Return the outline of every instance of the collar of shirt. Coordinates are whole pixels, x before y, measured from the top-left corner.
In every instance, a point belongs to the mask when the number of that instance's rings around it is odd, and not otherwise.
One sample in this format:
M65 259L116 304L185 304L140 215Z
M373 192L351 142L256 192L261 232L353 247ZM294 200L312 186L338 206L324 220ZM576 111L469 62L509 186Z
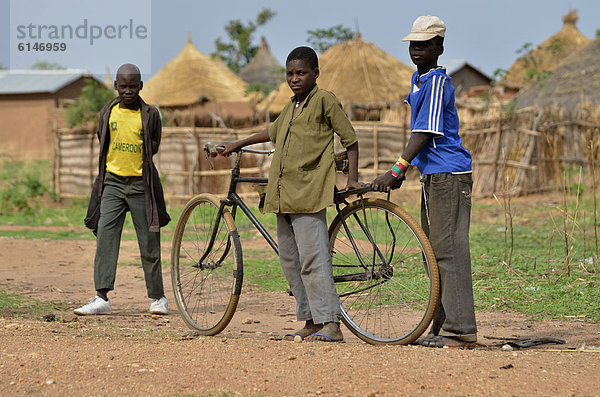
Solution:
M318 91L318 86L316 83L315 86L313 88L304 100L301 107L300 108L304 107L308 102L311 97ZM297 95L292 95L294 96L290 97L290 101L294 103L295 106L295 104Z
M439 66L441 67L433 68L426 73L423 73L425 74L419 76L417 71L414 75L414 80L413 84L417 85L420 83L422 84L430 78L436 75L444 75L448 78L450 79L450 78L446 73L446 69L447 68Z

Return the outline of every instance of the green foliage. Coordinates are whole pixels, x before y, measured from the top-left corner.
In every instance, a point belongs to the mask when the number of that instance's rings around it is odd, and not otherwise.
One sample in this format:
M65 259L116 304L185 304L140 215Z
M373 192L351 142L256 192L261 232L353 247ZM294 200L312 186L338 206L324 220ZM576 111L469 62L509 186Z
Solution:
M495 81L502 79L506 74L507 72L507 70L502 68L498 68L494 71L493 76Z
M5 160L2 164L0 172L0 213L5 214L5 213L18 212L28 215L34 214L39 206L39 198L49 191L48 186L42 181L40 176L41 168L36 167L34 163L32 167L24 167L24 162Z
M265 96L269 94L272 90L276 88L276 84L270 84L259 82L255 82L247 85L246 90L246 94L249 94L253 92L259 92L263 94Z
M218 37L215 41L215 45L216 51L211 55L221 58L231 70L237 73L248 63L254 58L259 47L252 44L253 35L258 27L263 26L276 15L276 12L267 8L263 8L254 20L243 23L240 19L230 20L225 27L229 41L225 41Z
M533 68L534 69L529 69L527 70L524 78L524 82L527 83L531 82L533 83L537 83L541 82L551 76L552 72L550 71L541 71L537 69Z
M57 63L55 63L44 61L36 61L36 62L32 64L30 68L34 70L64 70L67 68Z
M534 45L530 42L527 42L523 44L521 48L517 49L516 52L518 54L524 54L528 52L531 48Z
M347 41L351 39L355 36L356 32L340 24L326 29L307 30L308 37L307 41L319 54L323 53L333 45Z
M101 108L114 98L114 92L92 79L87 79L86 84L83 88L81 96L76 103L68 106L64 111L65 118L69 127L85 124L87 122L95 122Z

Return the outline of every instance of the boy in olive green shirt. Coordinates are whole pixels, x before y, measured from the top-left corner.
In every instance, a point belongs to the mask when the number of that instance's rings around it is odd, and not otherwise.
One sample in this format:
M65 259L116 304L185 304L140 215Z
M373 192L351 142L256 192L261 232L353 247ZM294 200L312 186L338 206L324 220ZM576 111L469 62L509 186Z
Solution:
M222 155L227 156L247 145L270 141L275 144L275 152L270 168L265 201L265 211L277 213L277 228L280 263L296 300L297 319L305 322L305 326L294 334L285 335L284 339L293 340L296 335L310 341L342 341L343 336L339 325L341 314L339 297L334 284L326 221L326 207L333 205L335 178L334 145L334 133L339 135L341 143L347 150L350 169L346 189L358 187L358 144L355 132L336 97L331 93L317 87L316 80L319 75L317 54L310 47L298 47L289 54L286 63L286 80L295 94L274 123L266 130L245 139L226 145Z

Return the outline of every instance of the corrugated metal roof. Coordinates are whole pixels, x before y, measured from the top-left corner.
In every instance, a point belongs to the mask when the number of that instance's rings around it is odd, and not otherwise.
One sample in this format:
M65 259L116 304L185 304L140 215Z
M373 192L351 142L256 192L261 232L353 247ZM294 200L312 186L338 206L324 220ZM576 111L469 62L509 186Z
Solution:
M64 70L0 70L0 95L21 94L46 93L54 93L73 82L82 77L86 77L93 78L101 83L100 81L86 70L74 69L68 69Z

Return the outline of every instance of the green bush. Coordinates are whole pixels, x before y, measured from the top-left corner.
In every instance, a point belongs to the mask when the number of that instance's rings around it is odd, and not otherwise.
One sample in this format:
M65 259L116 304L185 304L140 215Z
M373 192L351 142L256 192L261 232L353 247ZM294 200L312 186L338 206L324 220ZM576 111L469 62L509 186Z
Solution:
M27 165L21 161L4 161L2 164L2 171L0 174L0 213L22 212L28 214L33 214L39 206L38 199L50 191L49 187L42 181L39 168L34 165Z
M78 125L82 125L87 122L96 122L98 114L102 107L113 99L115 95L113 91L100 84L92 79L88 79L85 86L82 90L82 94L77 103L68 106L64 111L65 117L68 127L72 127Z

